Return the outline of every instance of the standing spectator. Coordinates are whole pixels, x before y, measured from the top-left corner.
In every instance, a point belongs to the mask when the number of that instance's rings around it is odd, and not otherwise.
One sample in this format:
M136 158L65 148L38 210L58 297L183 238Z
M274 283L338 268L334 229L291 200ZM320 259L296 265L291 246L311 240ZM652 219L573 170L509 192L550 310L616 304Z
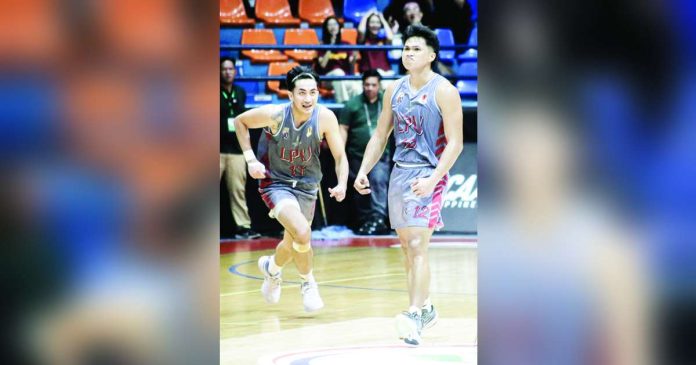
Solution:
M380 89L381 75L375 70L370 70L363 73L362 78L363 93L350 99L342 110L339 121L341 129L341 135L345 143L349 164L349 179L354 180L359 170L365 149L377 125L377 121L381 112L382 100ZM386 224L387 210L387 188L389 177L389 149L387 148L368 176L373 192L368 195L358 195L354 197L355 210L359 218L357 234L368 235L385 234L390 231Z
M361 21L358 27L358 43L366 45L391 45L393 36L392 30L382 14L377 11L373 11L366 14ZM361 51L362 55L359 66L360 73L370 70L378 70L382 76L394 74L389 63L386 50L379 50ZM384 36L380 36L380 30L384 30Z
M314 64L315 71L320 75L327 75L338 76L353 75L355 60L357 55L353 52L328 50L320 50ZM329 16L324 21L322 27L322 43L325 45L345 45L349 43L341 41L342 26L335 16ZM355 82L347 81L333 81L331 84L335 93L336 102L343 103L359 92L359 86L355 87Z
M246 163L235 133L234 117L244 112L246 96L244 89L234 84L234 79L236 75L235 60L228 58L222 58L220 65L221 78L220 121L220 179L225 174L226 185L229 193L230 203L233 217L238 228L235 238L240 239L251 239L260 237L260 235L252 230L245 195L245 188L247 176L246 171Z

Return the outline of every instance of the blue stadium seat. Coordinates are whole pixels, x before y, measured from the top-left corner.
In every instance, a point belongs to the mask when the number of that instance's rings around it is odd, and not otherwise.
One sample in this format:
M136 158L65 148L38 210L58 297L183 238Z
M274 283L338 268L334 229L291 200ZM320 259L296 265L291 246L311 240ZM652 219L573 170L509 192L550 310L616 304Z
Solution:
M476 49L468 49L468 50L458 55L457 59L460 61L463 61L470 58L477 58L477 53L478 53Z
M471 32L468 43L471 45L477 46L478 45L477 40L477 26L475 26Z
M469 3L472 9L472 20L476 21L477 19L478 13L478 9L477 0L468 0Z
M447 46L455 44L453 33L450 29L442 28L438 28L434 30L438 37L439 42L441 46ZM441 61L449 64L453 63L455 54L454 50L441 50L439 53L439 57Z
M350 21L358 25L364 14L373 9L377 9L378 8L376 0L352 0L350 1L344 1L343 15L346 21Z
M460 80L455 84L458 90L462 96L465 96L478 93L478 80ZM477 76L478 73L477 68L477 62L462 62L457 69L457 74L464 76Z

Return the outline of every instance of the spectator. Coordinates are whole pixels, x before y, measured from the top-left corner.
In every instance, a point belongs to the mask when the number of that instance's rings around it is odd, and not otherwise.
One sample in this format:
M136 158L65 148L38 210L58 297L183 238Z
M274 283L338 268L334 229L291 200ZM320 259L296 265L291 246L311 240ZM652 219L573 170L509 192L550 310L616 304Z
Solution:
M220 121L220 179L225 173L225 180L229 195L232 214L238 228L234 238L241 239L253 239L261 236L252 230L246 201L245 188L247 176L246 171L246 162L242 154L235 132L234 117L244 112L246 96L244 89L234 84L234 79L236 75L235 60L230 58L222 58L220 65L221 78Z
M327 75L338 76L353 75L355 61L357 54L340 50L336 51L332 50L320 50L314 64L314 68L319 75ZM322 27L322 43L326 45L344 45L349 43L341 41L342 26L335 16L329 16L324 21ZM335 100L341 104L359 92L359 82L357 88L354 84L358 82L344 81L334 81L330 83L335 93Z
M339 121L341 129L341 135L345 143L349 164L349 178L354 180L360 166L366 146L371 137L373 132L377 125L377 121L381 112L382 98L380 91L381 75L375 70L368 70L362 74L363 93L350 99L342 110ZM357 234L364 235L387 234L390 230L386 224L387 210L387 188L389 177L389 148L386 148L384 153L368 176L373 193L366 195L356 194L354 198L355 210L359 218Z
M392 30L382 14L377 11L373 11L366 14L361 21L358 27L358 43L366 45L391 45L393 36ZM387 56L387 51L378 50L374 51L361 51L361 58L359 66L360 73L370 70L378 70L382 76L394 74L389 63ZM384 33L384 36L380 36L381 29Z

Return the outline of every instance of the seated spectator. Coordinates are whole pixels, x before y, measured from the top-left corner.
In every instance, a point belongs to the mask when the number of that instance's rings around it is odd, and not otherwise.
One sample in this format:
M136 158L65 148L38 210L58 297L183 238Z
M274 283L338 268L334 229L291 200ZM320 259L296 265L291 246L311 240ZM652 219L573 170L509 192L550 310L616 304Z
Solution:
M342 50L319 50L317 58L314 63L314 69L320 75L329 75L338 76L353 75L355 61L357 54ZM335 16L329 16L324 21L322 27L322 44L329 45L344 45L349 43L341 41L342 26ZM334 81L326 82L322 86L328 88L326 84L330 84L335 93L335 100L340 103L344 102L360 92L360 83L353 81Z
M361 21L358 27L358 43L366 45L391 45L393 36L391 28L381 13L377 11L373 11L366 14ZM394 73L388 60L386 50L372 50L366 51L361 51L361 59L359 65L359 69L361 73L370 70L377 70L382 76L387 75L393 75ZM383 29L384 35L379 34Z
M431 24L437 28L446 28L452 30L454 38L456 44L467 44L471 32L474 26L473 15L473 11L471 5L468 0L438 0L435 6L435 24Z

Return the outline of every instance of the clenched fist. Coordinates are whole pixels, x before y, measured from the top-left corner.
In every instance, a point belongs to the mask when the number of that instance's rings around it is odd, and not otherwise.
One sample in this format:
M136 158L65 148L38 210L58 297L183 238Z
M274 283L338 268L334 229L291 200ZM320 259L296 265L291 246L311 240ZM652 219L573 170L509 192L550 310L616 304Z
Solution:
M340 202L344 200L346 193L346 186L344 185L339 185L341 184L337 185L333 188L329 188L328 190L330 194L330 197L334 197L337 202Z

